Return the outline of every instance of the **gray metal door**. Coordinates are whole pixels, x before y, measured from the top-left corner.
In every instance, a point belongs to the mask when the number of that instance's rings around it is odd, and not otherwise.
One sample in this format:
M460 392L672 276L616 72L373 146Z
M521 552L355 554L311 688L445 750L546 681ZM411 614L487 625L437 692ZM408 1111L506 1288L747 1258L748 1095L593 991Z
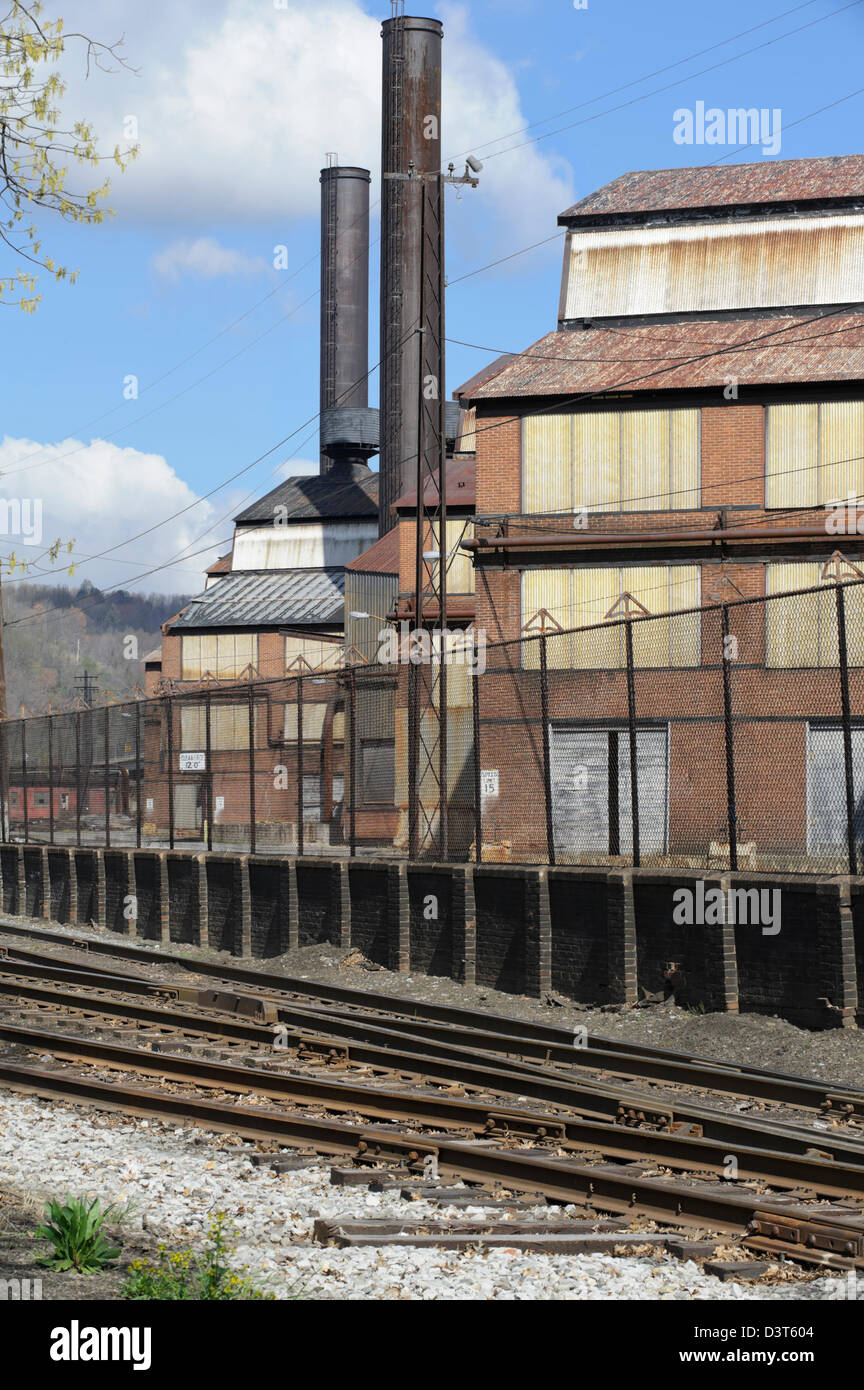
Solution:
M808 725L807 790L807 848L810 853L846 851L847 842L845 772L842 728ZM853 728L851 736L855 803L856 842L864 841L864 729Z
M630 855L632 851L632 813L629 734L625 725L610 729L596 729L554 723L550 729L550 753L555 853ZM637 769L640 823L640 850L642 854L666 853L668 814L668 729L663 728L637 729Z
M177 830L190 830L201 829L203 822L203 810L200 803L198 778L194 778L189 781L174 786L174 823Z

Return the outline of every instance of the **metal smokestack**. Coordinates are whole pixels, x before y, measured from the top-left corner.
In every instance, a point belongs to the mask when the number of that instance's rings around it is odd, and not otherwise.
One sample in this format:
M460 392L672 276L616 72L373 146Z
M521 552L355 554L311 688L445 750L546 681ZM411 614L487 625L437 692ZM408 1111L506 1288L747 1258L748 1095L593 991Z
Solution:
M381 223L381 361L380 405L382 426L379 497L379 527L382 535L395 523L389 509L398 496L416 485L419 440L417 403L420 368L420 275L422 235L420 181L405 176L437 173L441 163L441 55L443 27L438 19L397 16L383 22L382 216Z
M321 271L320 392L321 434L320 471L323 475L337 464L364 464L377 449L377 412L368 411L368 291L369 269L369 171L360 167L340 166L335 163L321 170Z

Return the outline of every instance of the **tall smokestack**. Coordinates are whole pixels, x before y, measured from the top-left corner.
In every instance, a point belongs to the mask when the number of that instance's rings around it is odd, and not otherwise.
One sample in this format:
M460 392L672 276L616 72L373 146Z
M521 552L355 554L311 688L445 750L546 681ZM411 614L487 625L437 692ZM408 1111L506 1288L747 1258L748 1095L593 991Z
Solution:
M420 180L405 177L412 171L419 175L438 173L441 162L441 57L443 26L437 19L395 16L382 24L383 62L380 403L382 426L379 496L379 526L382 535L395 523L389 509L398 496L416 485L419 417L417 408L420 360L421 248L422 240Z
M377 412L368 410L368 290L369 268L369 171L363 168L339 165L335 163L321 170L321 268L320 399L321 430L320 473L325 474L338 464L365 464L371 454L377 451Z

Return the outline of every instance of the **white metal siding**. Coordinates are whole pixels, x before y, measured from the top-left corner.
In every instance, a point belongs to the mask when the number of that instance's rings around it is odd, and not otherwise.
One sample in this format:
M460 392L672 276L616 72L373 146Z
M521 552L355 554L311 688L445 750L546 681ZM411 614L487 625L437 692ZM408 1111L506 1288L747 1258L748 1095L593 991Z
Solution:
M854 302L864 299L864 217L860 213L841 216L756 220L751 222L571 233L565 248L564 318Z

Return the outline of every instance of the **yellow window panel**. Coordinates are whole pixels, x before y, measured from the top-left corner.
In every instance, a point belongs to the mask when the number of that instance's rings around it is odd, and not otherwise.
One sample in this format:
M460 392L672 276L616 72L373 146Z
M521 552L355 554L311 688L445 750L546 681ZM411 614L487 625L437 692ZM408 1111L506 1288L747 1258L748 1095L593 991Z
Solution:
M522 449L523 509L526 513L539 513L569 511L573 507L572 484L572 435L571 416L567 414L546 414L526 417L523 421Z
M819 595L786 599L780 598L766 604L766 665L773 668L796 667L817 667L820 663L820 612ZM770 564L767 568L766 592L769 596L811 586L819 582L820 563L799 562Z
M819 502L824 504L836 501L846 503L849 496L860 497L864 491L864 402L857 401L829 402L820 404L819 427Z
M700 412L696 409L679 409L669 411L669 490L668 509L697 508L700 504Z
M815 505L818 501L817 471L818 405L814 403L797 403L768 406L766 413L766 466L765 507L801 507Z
M598 568L578 568L573 570L573 625L580 627L603 623L607 613L621 594L621 570L617 567ZM621 627L602 628L594 626L591 631L574 633L572 663L576 669L618 669L624 664L624 636Z
M309 702L303 701L303 743L310 741L319 740L322 736L327 707L326 703ZM298 713L296 701L285 705L284 737L288 741L297 741L298 735Z
M585 507L591 510L613 511L618 509L620 500L620 412L579 412L573 415L573 509Z
M701 663L701 620L699 612L670 620L670 665L674 667L695 666ZM671 612L698 606L700 602L700 588L701 572L699 566L671 566L669 570L669 606Z
M662 410L622 412L621 420L621 511L642 511L661 510L666 507L669 489L669 425L668 412Z
M201 638L199 634L191 634L181 637L181 667L183 679L198 679L201 674Z
M205 719L203 707L195 706L184 706L180 709L180 746L182 751L198 751L205 748Z

